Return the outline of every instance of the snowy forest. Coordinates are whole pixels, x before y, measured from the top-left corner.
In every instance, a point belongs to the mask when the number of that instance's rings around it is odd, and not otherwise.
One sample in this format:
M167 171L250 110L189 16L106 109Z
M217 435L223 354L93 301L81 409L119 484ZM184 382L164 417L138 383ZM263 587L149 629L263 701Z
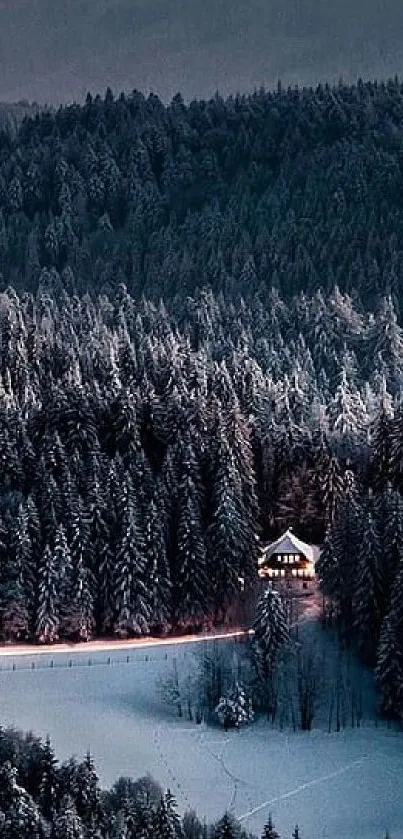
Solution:
M387 713L403 709L403 406L403 335L400 318L403 159L402 152L403 84L395 81L277 91L185 104L179 95L166 107L153 95L88 96L85 103L38 114L0 133L0 461L0 628L3 640L88 639L91 635L112 634L120 637L202 627L231 620L232 604L255 583L259 541L293 525L309 542L324 543L319 573L329 612L345 642L355 642L366 663L375 666Z

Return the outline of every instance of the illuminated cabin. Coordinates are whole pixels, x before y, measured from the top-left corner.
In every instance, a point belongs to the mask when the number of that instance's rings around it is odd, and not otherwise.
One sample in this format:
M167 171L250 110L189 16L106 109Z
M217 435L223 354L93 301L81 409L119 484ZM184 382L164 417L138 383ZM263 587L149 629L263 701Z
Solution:
M297 538L293 532L289 529L278 539L262 548L262 554L258 562L259 578L288 583L301 583L303 587L307 588L309 584L315 577L315 556L313 547Z

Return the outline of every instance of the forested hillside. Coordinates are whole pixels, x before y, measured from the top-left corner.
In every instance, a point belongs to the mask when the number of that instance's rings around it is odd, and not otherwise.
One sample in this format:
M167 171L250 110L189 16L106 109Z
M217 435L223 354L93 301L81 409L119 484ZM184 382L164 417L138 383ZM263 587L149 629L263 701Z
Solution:
M226 621L241 589L255 582L258 540L292 524L311 542L328 538L320 575L346 636L356 635L363 656L375 663L369 642L393 638L400 657L380 673L381 683L403 684L401 616L389 617L399 602L403 529L401 525L403 336L399 321L402 251L402 175L403 85L395 82L281 91L185 105L178 95L167 108L154 96L100 97L25 121L14 138L5 131L0 135L0 266L3 290L0 302L0 456L1 460L0 627L4 639L32 638L43 642L108 633L125 636Z
M179 94L167 108L152 94L147 99L138 92L115 99L109 90L104 99L88 97L85 106L74 105L25 121L14 140L5 133L0 136L0 268L3 285L34 291L43 278L42 269L55 268L67 290L109 290L124 281L130 293L156 298L188 294L207 284L230 295L264 293L273 284L287 297L302 290L311 295L319 286L329 293L337 283L341 291L362 295L365 303L374 305L380 292L390 291L398 296L402 267L402 167L403 85L397 81L283 91L184 104Z
M0 130L8 135L11 139L15 139L19 129L25 118L33 118L43 111L49 111L49 107L42 107L35 103L31 104L25 101L13 103L0 102Z

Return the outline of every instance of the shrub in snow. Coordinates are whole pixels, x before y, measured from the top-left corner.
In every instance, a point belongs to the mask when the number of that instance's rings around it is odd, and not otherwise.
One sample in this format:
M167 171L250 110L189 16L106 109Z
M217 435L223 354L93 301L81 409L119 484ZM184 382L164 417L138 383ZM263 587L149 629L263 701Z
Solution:
M246 696L245 690L239 682L235 682L234 686L228 694L220 698L219 702L215 709L215 712L221 725L226 729L233 727L237 728L244 724L253 721L254 716L253 712L251 699Z

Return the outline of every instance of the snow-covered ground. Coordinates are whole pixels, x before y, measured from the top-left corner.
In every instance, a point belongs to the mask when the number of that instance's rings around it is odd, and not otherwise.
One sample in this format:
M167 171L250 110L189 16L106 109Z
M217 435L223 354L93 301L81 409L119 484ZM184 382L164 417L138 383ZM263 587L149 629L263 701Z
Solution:
M227 807L232 809L248 828L259 834L270 810L282 837L288 837L298 820L303 839L383 839L387 827L393 839L403 838L403 734L384 726L377 728L367 716L361 728L327 734L324 714L322 728L307 734L274 730L263 721L242 730L226 732L178 720L170 709L163 705L156 689L157 675L166 670L175 655L179 664L193 654L191 647L171 647L112 652L110 665L106 653L91 653L91 667L88 654L59 654L50 668L51 654L32 657L0 658L0 722L44 735L49 732L58 757L83 756L88 747L92 751L103 785L110 785L121 774L136 776L149 772L164 786L169 786L176 797L181 810L192 807L209 820L219 817ZM370 678L363 672L363 682ZM329 642L329 657L333 648Z

